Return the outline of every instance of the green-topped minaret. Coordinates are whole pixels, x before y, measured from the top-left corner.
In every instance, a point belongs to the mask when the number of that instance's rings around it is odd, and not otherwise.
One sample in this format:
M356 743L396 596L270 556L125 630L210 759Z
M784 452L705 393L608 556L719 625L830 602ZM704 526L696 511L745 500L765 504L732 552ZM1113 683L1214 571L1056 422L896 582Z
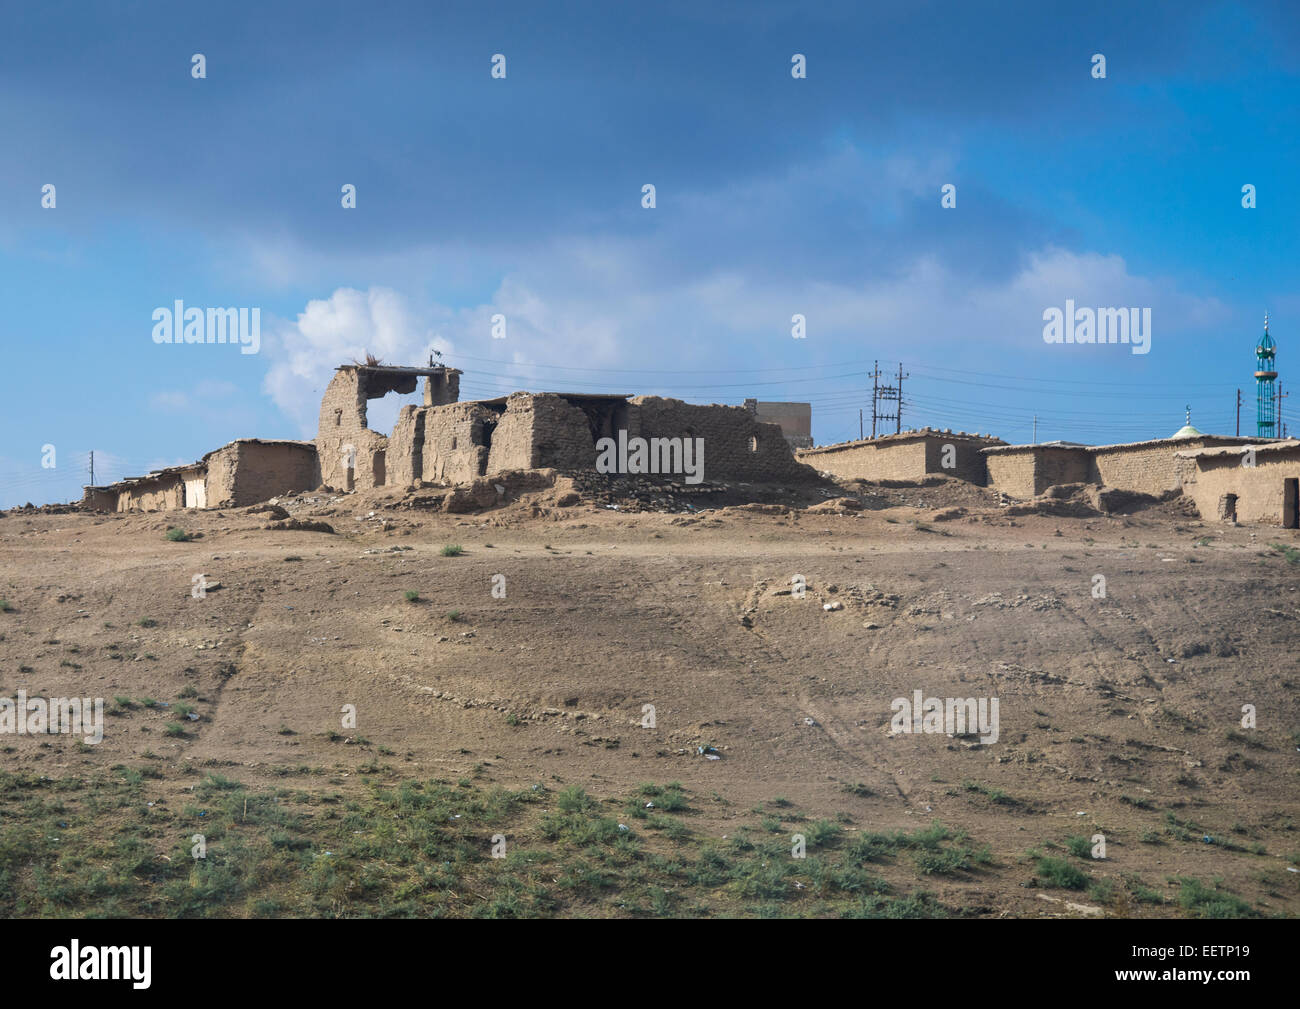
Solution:
M1279 433L1277 429L1275 384L1278 374L1275 367L1276 346L1268 332L1268 316L1266 312L1264 326L1264 334L1256 349L1257 415L1257 437L1276 437Z

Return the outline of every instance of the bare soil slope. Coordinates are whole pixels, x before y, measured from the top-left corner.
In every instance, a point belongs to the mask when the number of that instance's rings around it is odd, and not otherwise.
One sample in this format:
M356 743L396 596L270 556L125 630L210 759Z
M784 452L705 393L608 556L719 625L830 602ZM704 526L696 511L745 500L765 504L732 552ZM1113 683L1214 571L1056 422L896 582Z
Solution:
M0 766L13 775L83 778L117 767L159 766L155 800L178 808L200 771L216 768L240 782L278 784L292 768L325 767L347 791L359 762L380 760L382 780L473 778L513 788L578 784L594 797L626 796L641 782L680 781L694 800L694 829L721 839L754 807L786 799L809 817L838 818L847 832L917 830L937 819L991 850L983 865L951 872L885 867L901 886L924 884L945 906L971 915L1179 915L1177 878L1213 879L1259 914L1300 913L1299 704L1297 565L1271 543L1297 547L1294 531L1206 524L1162 506L1118 519L1009 514L982 489L946 486L843 489L851 505L748 505L673 514L622 511L587 502L557 508L555 493L530 495L463 516L408 508L397 495L304 496L282 502L294 518L330 524L336 533L266 528L274 516L242 510L118 516L8 512L0 529L0 695L132 698L108 718L104 742L87 748L64 736L2 736ZM890 732L892 700L923 696L999 698L999 741ZM1037 854L1070 859L1096 887L1091 895L1047 886L1034 874ZM1106 860L1070 858L1066 838L1105 835ZM169 737L170 710L187 695L199 718ZM174 522L200 538L171 543L165 533ZM5 824L22 819L18 800L2 806ZM1243 705L1254 705L1258 728L1242 728ZM356 729L342 727L343 706L356 705ZM201 599L191 593L198 574L211 586ZM654 705L655 728L642 727L645 705ZM308 776L294 787L325 790Z

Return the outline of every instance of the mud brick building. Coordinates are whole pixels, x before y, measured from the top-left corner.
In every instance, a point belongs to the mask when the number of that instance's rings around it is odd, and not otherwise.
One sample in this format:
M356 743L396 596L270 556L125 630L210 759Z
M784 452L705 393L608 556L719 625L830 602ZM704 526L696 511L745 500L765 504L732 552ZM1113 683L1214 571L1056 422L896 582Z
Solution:
M623 394L553 393L517 393L493 399L458 402L460 372L455 369L350 365L339 367L323 398L316 441L323 486L338 491L385 486L410 487L425 483L459 483L512 470L551 468L565 474L595 469L598 440L625 432L628 438L698 438L704 441L704 479L712 481L786 482L816 480L815 472L796 461L780 426L760 421L745 407L688 404L679 400ZM414 393L419 377L425 378L424 405L403 407L390 437L368 429L365 402L393 392Z
M1005 444L994 436L925 428L919 430L798 450L795 455L799 461L841 479L860 479L870 481L913 481L936 475L952 476L985 486L989 478L983 449Z
M106 511L156 511L189 508L243 507L285 494L322 488L331 492L459 484L514 471L550 469L569 475L595 471L601 438L703 442L703 480L716 483L795 484L817 481L821 472L842 479L911 482L942 474L992 488L1009 497L1028 500L1062 484L1090 484L1153 495L1181 489L1193 499L1203 517L1296 526L1300 478L1300 441L1206 435L1188 424L1169 438L1102 446L1062 442L1009 446L994 436L929 428L826 446L791 448L808 437L809 404L745 402L745 406L696 405L670 398L616 394L518 392L498 398L460 402L459 370L442 366L421 368L355 363L338 367L322 398L315 442L242 438L213 451L195 463L171 467L109 485L85 488L82 507ZM389 436L368 427L367 404L390 393L414 394L423 378L422 404L403 407Z
M1248 446L1238 445L1187 449L1176 453L1183 491L1193 499L1202 518L1276 525L1286 528L1300 528L1300 441L1287 439Z
M1185 428L1171 437L1123 444L1091 446L1074 443L1054 442L1031 445L1003 445L985 449L990 485L1011 497L1027 500L1041 494L1053 485L1089 483L1155 495L1180 488L1182 479L1176 457L1177 452L1217 446L1236 446L1259 440L1229 436L1206 435L1192 428Z
M163 469L105 486L85 487L81 506L93 510L117 512L138 511L158 511L188 508L240 507L264 501L279 494L314 489L320 482L315 445L310 441L247 439L239 439L209 453L197 462Z
M454 403L459 399L459 370L442 367L423 368L355 364L338 367L322 398L315 444L318 456L322 483L333 490L368 489L387 485L388 437L370 429L367 422L367 402L392 392L407 394L414 392L421 377L425 378L424 407Z

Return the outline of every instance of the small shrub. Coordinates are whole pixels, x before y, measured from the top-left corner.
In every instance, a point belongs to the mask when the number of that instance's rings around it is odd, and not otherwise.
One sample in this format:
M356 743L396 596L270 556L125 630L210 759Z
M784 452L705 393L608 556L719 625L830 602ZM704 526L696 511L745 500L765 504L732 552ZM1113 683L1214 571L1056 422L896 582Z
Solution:
M419 592L414 590L406 590L404 593L404 598L409 602L414 603L419 601Z
M178 542L187 542L193 537L184 530L176 527L169 527L165 534L167 541Z
M449 544L443 546L440 552L442 556L449 557L460 556L463 552L463 546Z
M1084 888L1088 881L1086 875L1077 868L1063 859L1045 856L1038 858L1037 875L1046 886L1077 890Z

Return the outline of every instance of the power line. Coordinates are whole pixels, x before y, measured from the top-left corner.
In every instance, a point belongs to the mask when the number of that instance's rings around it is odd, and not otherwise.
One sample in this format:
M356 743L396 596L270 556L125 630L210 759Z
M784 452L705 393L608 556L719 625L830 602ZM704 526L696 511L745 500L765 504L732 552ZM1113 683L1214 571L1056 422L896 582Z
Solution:
M717 374L755 374L851 367L865 367L873 363L867 360L811 365L782 365L753 369L726 369L710 370L689 368L685 369L603 368L583 366L568 366L503 360L456 354L459 359L517 368L638 375L645 374L686 375ZM1230 382L1201 383L1167 382L1117 382L1108 380L1062 379L1038 376L1019 376L965 369L950 369L923 362L902 361L905 367L922 372L933 371L996 378L1013 381L1045 382L1084 385L1091 387L1111 385L1123 388L1146 388L1163 385L1185 389L1200 387L1213 388L1232 387Z

